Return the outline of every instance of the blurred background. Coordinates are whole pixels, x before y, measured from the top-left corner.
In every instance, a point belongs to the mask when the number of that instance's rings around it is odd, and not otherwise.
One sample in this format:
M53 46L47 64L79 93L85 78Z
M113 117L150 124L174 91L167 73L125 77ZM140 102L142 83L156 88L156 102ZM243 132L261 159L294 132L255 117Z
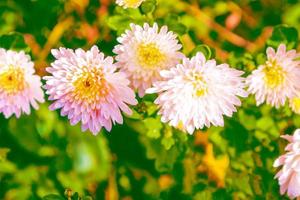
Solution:
M0 199L11 200L43 199L47 200L66 199L94 199L117 200L170 199L174 200L247 199L285 199L280 196L277 180L272 179L277 171L272 166L275 159L284 151L285 141L279 139L280 134L293 132L300 124L300 117L292 112L287 106L278 110L265 105L256 107L253 96L243 100L243 104L233 118L225 118L225 128L213 127L195 132L192 136L161 123L157 111L157 107L152 103L155 96L145 96L134 108L134 116L125 117L124 125L115 125L110 133L103 131L96 136L88 132L82 133L79 126L70 126L66 118L60 117L59 112L48 111L49 102L40 105L40 109L18 119L14 117L6 119L0 114ZM160 25L167 25L169 29L177 33L183 46L183 52L188 56L200 50L209 58L215 58L220 62L227 62L233 67L246 71L246 75L265 61L265 52L266 46L276 47L282 42L287 44L289 48L298 48L298 31L300 31L300 2L296 0L240 0L232 1L210 0L146 0L139 9L124 9L116 5L113 0L0 0L0 47L8 49L23 50L32 56L37 73L41 76L46 75L45 69L54 59L49 53L52 48L63 47L89 49L94 43L107 55L113 55L112 51L118 36L128 28L130 23L142 24L156 22Z

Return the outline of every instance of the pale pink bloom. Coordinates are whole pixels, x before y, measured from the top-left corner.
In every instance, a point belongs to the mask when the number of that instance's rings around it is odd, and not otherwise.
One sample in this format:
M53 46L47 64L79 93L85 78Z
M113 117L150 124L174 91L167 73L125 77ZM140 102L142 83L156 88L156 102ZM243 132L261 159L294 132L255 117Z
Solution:
M127 8L137 8L146 0L116 0L116 4L120 5L118 6L122 6L126 9Z
M0 111L7 118L14 114L18 119L22 113L30 114L30 106L38 110L38 102L44 102L44 97L41 80L39 76L34 74L35 73L34 64L31 60L30 56L26 55L23 51L17 52L0 48Z
M300 55L296 53L296 50L291 50L287 51L285 45L281 44L278 48L277 52L272 48L270 46L267 50L267 60L265 64L258 67L258 69L253 71L251 75L247 77L246 84L249 86L248 91L253 94L255 94L257 105L259 105L266 101L266 103L276 107L277 108L285 104L287 98L292 98L296 95L300 88L300 66L299 68L300 60L294 60L300 57Z
M61 116L68 116L71 124L74 125L81 121L83 131L89 130L95 135L104 127L110 132L113 123L123 124L123 118L120 111L130 115L132 111L127 104L133 105L137 103L134 92L129 86L129 81L124 73L120 72L116 72L116 68L111 57L106 57L102 54L95 45L88 52L81 49L74 50L63 48L56 50L52 50L52 54L56 59L47 70L52 75L44 77L46 81L45 89L49 95L49 99L55 102L50 106L50 110L61 109Z
M143 27L131 23L131 30L127 30L122 36L117 39L120 44L114 48L114 53L116 53L117 66L128 75L131 82L131 86L135 89L137 89L140 97L144 95L146 89L152 86L152 83L161 79L159 72L162 70L171 68L178 64L181 58L183 58L183 54L179 52L182 46L178 43L177 36L173 33L168 31L167 26L164 26L159 30L158 26L155 22L152 28L146 22Z
M231 117L236 110L236 106L241 106L241 101L237 96L246 97L247 93L243 89L245 85L244 80L241 76L244 72L231 68L226 64L217 65L216 60L206 60L202 53L196 53L198 54L190 59L184 58L182 64L179 64L175 67L168 70L161 71L161 75L165 80L153 83L154 87L147 90L146 93L158 93L158 98L154 101L158 105L160 109L158 113L161 117L162 122L169 122L170 125L185 130L191 135L195 129L200 129L205 126L209 128L211 124L215 126L224 126L223 114L224 115Z
M286 146L285 150L288 151L283 155L281 155L278 159L277 158L272 166L277 167L282 166L280 170L276 175L275 178L277 178L279 182L280 188L280 192L282 195L287 192L287 195L292 199L300 196L300 141L300 129L297 129L294 134L295 135L286 135L280 136L285 139L290 143Z

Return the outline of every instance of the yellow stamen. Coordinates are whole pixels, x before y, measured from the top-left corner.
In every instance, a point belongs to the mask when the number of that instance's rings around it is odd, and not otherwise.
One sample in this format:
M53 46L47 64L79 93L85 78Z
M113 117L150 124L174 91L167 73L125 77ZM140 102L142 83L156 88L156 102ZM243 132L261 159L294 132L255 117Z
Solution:
M267 86L272 89L276 88L282 85L285 81L285 73L286 73L281 66L277 64L276 60L272 60L274 61L267 61L265 66L263 70L265 74L264 80Z
M145 68L154 68L161 64L165 60L165 56L160 50L155 43L151 43L147 44L143 43L139 45L137 49L138 55L138 60L140 65Z
M106 96L109 92L109 87L104 77L104 75L100 68L93 68L89 69L86 67L84 67L83 73L73 82L74 90L73 94L75 99L78 100L84 101L88 103L92 103L99 100L101 98Z
M3 71L0 75L0 90L2 90L6 92L8 94L15 94L25 89L27 85L26 81L25 83L24 70L19 67L17 67L9 66L7 70Z
M198 97L205 96L203 95L207 94L207 86L206 82L202 76L203 75L198 74L194 74L193 77L193 86L195 90L194 96Z

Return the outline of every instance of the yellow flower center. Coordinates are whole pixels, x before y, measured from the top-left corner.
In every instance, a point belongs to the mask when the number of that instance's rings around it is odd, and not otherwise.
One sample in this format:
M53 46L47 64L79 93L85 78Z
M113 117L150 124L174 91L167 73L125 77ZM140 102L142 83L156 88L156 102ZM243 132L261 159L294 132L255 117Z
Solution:
M139 6L142 2L144 0L125 0L124 2L125 6L131 8L135 8Z
M280 65L279 66L275 60L271 61L267 61L265 66L263 70L265 74L264 80L267 86L272 89L276 88L280 86L284 83L285 79L285 73L286 73Z
M291 99L291 101L292 107L294 112L298 114L300 113L300 98L296 98L298 97Z
M205 95L206 93L207 95L207 86L206 82L201 74L194 74L193 77L193 86L195 90L194 96L196 97L200 97Z
M105 79L104 76L103 72L98 68L93 68L89 69L86 67L84 67L83 73L73 82L74 90L73 94L75 99L75 100L79 100L84 101L88 103L92 103L101 99L101 98L106 96L109 92L109 88L108 84Z
M24 71L20 67L16 67L10 66L7 70L3 71L0 75L0 90L2 90L8 94L15 94L19 92L24 90L26 88L27 84L25 81Z
M139 45L137 49L138 55L138 61L141 66L145 68L154 68L158 66L163 62L164 62L166 56L162 53L155 43L151 43L147 44L143 43Z

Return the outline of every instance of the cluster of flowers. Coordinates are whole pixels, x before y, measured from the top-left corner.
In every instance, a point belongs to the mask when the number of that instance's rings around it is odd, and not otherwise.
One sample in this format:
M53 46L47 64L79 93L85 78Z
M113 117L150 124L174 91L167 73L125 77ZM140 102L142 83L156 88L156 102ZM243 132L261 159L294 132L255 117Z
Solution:
M178 41L176 35L165 26L160 29L156 23L152 26L146 23L142 26L131 24L131 29L127 31L117 39L119 43L114 49L115 59L111 57L105 57L95 45L89 51L61 48L52 50L52 54L56 59L46 70L50 75L43 78L46 82L45 89L50 101L53 101L50 110L61 109L61 115L67 116L73 126L81 121L83 131L89 129L93 134L97 134L103 127L110 132L112 124L124 122L121 112L131 115L130 105L136 105L135 90L141 98L147 93L157 93L158 97L155 102L158 106L162 122L168 123L172 126L182 129L191 134L197 129L213 126L224 126L223 115L231 117L241 103L239 97L247 97L249 93L255 94L257 106L265 102L277 108L285 104L286 100L290 98L290 104L295 113L300 111L300 101L298 95L300 91L300 63L299 56L294 49L287 51L285 45L281 44L276 52L273 48L267 48L267 61L246 78L242 77L244 72L230 67L228 64L218 64L214 59L206 60L205 56L200 52L190 59L180 52L181 46ZM34 68L29 56L23 53L0 49L0 111L7 118L14 114L18 117L23 113L30 114L30 104L36 109L39 103L44 101L40 77L34 74Z
M134 70L139 70L144 65L138 62L133 65L128 65L130 62L130 57L127 58L120 55L118 61L123 61L119 68L124 67L134 82L134 88L138 88L140 96L143 95L145 89L153 84L152 88L146 90L147 93L160 93L155 102L160 108L159 114L162 115L162 121L181 128L191 133L197 128L203 128L203 126L218 125L223 125L223 115L231 116L232 114L241 103L237 96L246 97L247 93L244 90L244 86L248 87L248 93L255 94L257 106L264 102L277 108L285 104L286 100L289 99L289 104L294 112L300 114L300 78L299 74L300 66L300 55L295 50L287 51L285 45L280 45L276 53L273 48L267 48L267 61L244 80L240 77L243 72L229 68L227 64L216 65L216 60L206 60L203 54L199 53L194 57L190 59L182 57L182 64L177 63L182 54L172 60L178 64L173 68L170 60L170 65L153 65L160 70L160 77L151 75L152 79L148 84L138 80ZM297 129L293 135L282 135L289 143L285 149L287 153L279 157L274 163L274 167L283 166L275 177L279 182L281 194L287 193L290 198L293 199L300 196L300 129ZM137 8L146 0L116 0L117 4L126 8ZM148 57L155 63L159 60L166 61L161 46L160 51L155 56L157 60L153 61L150 53ZM125 48L121 45L116 53L124 53ZM129 70L129 66L139 66ZM147 75L145 80L149 80Z

